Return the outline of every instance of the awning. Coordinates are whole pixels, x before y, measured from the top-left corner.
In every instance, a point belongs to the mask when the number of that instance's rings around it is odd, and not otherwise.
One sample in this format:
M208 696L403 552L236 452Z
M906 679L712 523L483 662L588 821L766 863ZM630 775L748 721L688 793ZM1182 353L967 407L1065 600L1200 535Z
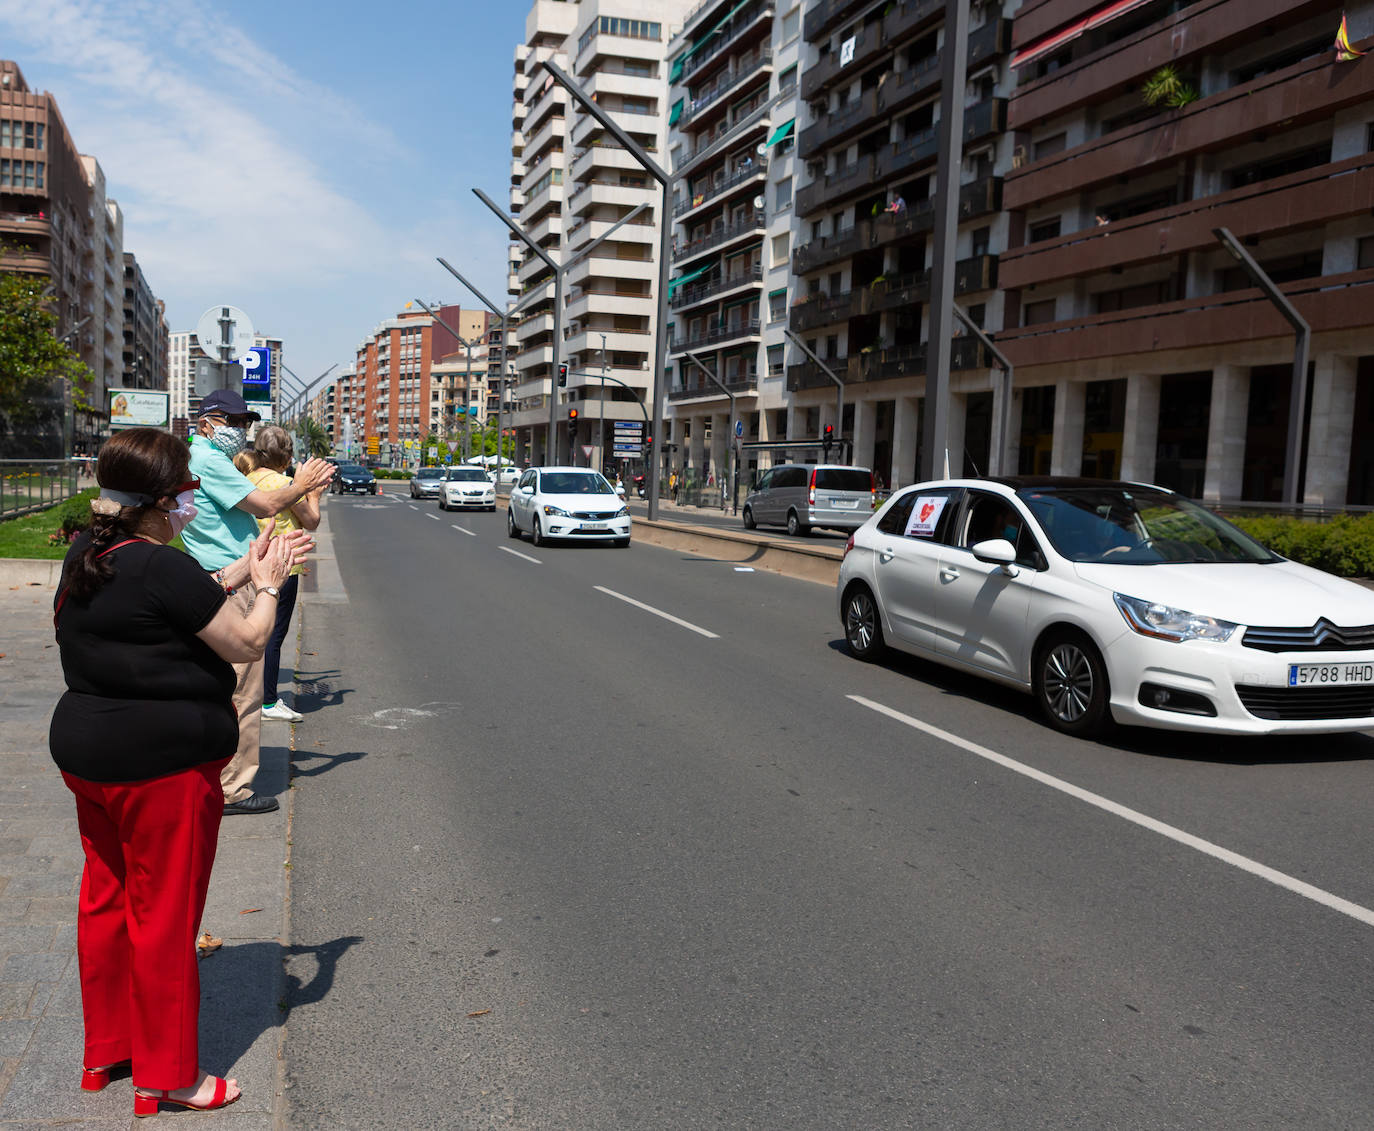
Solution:
M779 143L784 140L792 133L795 123L795 117L779 126L770 137L766 144L770 147Z
M670 84L678 81L682 73L687 56L684 54L674 60L671 69L668 80Z
M720 20L685 52L680 56L677 64L684 63L686 59L703 46L712 38L719 29L723 26L739 11L754 0L740 0L731 9L728 14Z
M672 106L668 123L670 127L675 125L682 115L683 109L683 99L679 99Z
M708 263L708 264L694 271L669 281L669 293L670 297L680 285L694 280L715 267L715 263Z
M1023 49L1014 56L1011 62L1013 68L1022 66L1052 53L1082 35L1150 1L1148 0L1113 0L1093 13L1047 36Z

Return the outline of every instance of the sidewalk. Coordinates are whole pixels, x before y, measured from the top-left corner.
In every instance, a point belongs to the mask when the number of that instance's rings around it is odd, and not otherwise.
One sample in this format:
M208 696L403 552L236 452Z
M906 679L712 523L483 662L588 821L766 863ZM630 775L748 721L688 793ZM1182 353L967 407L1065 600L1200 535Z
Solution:
M51 622L52 582L30 584L10 570L0 594L0 804L0 1129L55 1126L108 1129L146 1125L133 1119L132 1086L127 1074L97 1094L79 1091L82 1047L79 982L75 952L77 896L83 861L72 799L47 751L47 729L53 706L64 688ZM279 1047L282 1034L289 810L288 777L290 728L286 723L264 722L259 791L280 797L283 809L267 815L224 819L203 927L224 940L223 948L202 960L201 1050L203 1066L214 1074L238 1077L244 1098L215 1117L217 1128L270 1130L282 1108ZM295 643L288 643L282 668L294 668Z

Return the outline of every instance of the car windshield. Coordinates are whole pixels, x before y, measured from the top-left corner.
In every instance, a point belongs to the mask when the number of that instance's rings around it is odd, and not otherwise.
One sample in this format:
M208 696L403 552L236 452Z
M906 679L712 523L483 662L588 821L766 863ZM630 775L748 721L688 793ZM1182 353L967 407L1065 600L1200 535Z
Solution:
M1106 485L1098 486L1025 487L1017 492L1059 554L1075 562L1132 565L1150 565L1176 563L1269 563L1282 560L1246 534L1204 508L1180 496L1147 487Z
M349 475L357 475L366 474L366 469L359 465L353 464L341 464L339 467L339 473Z
M415 472L416 479L442 479L445 473L443 468L433 467L421 468Z
M542 474L540 485L541 492L545 494L615 494L609 482L600 474L595 472L550 472Z
M814 485L817 489L839 491L870 492L873 486L871 471L860 468L818 468L815 472Z
M488 482L488 476L482 471L476 468L456 468L449 471L446 478L450 481L465 481Z

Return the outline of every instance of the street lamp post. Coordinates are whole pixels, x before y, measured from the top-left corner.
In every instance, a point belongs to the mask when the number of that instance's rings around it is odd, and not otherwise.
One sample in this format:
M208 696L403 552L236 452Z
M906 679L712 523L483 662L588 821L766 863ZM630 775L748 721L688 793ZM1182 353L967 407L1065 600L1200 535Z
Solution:
M498 464L498 482L500 465L500 439L499 434L501 386L507 363L507 334L510 312L502 312L479 290L442 257L436 257L438 262L477 298L496 317L501 335L501 344L498 383L497 418L498 427L497 448Z
M738 481L736 451L736 438L734 434L736 416L735 396L719 378L705 366L697 356L689 351L685 351L685 356L694 363L707 378L724 392L729 399L730 405L730 423L727 433L727 442L729 446L730 464L729 474L732 486L732 513L738 513Z
M998 424L998 437L993 451L989 475L1011 475L1012 470L1007 464L1014 370L1011 362L1005 357L988 336L959 303L951 302L951 308L954 315L978 340L989 352L1003 372L1002 399Z
M1310 326L1280 289L1227 228L1221 227L1212 230L1225 249L1243 268L1253 281L1295 330L1295 344L1290 395L1289 421L1284 472L1283 501L1293 505L1299 502L1298 489L1303 453L1302 431L1306 409L1307 374L1311 332Z

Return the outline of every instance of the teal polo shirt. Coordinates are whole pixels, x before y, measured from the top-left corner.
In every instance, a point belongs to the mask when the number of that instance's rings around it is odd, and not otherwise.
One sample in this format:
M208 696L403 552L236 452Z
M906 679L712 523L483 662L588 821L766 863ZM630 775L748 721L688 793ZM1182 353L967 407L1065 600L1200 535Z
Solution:
M202 436L192 436L190 455L190 473L200 479L200 486L195 492L196 518L183 530L182 539L188 552L206 570L221 569L242 557L259 532L254 516L236 506L255 489L254 484L234 467L232 461Z

